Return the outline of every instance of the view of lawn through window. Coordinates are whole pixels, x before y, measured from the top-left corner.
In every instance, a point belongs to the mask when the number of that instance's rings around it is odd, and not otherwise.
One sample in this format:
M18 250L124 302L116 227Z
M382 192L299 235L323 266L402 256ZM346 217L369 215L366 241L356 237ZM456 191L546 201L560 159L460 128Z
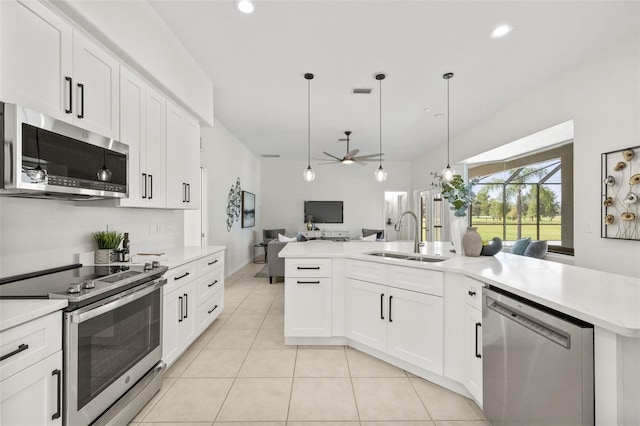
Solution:
M551 247L557 247L560 252L573 253L572 235L563 236L563 229L567 229L566 224L563 228L563 221L569 221L572 227L572 218L562 214L563 189L567 189L567 182L562 182L563 162L561 158L554 158L530 164L522 164L512 168L482 175L471 175L477 182L473 189L477 196L470 209L470 225L477 228L483 239L488 241L497 236L510 243L520 238L529 237L533 240L547 240Z

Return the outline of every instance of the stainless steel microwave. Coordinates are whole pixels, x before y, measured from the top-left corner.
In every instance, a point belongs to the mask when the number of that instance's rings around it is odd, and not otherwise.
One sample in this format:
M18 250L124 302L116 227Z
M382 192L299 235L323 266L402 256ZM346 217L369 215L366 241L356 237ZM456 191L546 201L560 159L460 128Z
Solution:
M0 195L7 195L24 197L66 199L77 200L108 198L123 198L128 196L128 145L88 131L21 106L7 103L0 103L0 132L3 136L3 148L0 152L0 172L3 178L0 188Z

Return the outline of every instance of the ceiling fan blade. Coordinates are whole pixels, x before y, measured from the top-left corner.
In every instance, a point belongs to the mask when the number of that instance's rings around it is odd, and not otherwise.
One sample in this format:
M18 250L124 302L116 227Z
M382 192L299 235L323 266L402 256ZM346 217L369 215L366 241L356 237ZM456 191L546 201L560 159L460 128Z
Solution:
M366 161L362 161L363 160L359 161L356 161L357 164L361 166L366 166L368 165Z
M364 155L351 158L355 160L370 159L376 159L384 155L385 154L371 154L369 155Z
M344 158L347 159L351 159L356 155L357 155L360 150L358 149L354 149L347 153Z
M341 161L342 161L342 159L335 156L326 152L322 152L326 155L336 160Z
M337 164L340 162L335 161L333 162L321 163L317 163L317 165L326 165Z

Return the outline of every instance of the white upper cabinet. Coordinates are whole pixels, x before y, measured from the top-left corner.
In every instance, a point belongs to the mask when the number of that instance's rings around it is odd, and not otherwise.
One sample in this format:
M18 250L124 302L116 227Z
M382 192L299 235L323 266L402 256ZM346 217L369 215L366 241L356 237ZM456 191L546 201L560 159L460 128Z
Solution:
M72 89L72 44L73 30L71 26L42 4L34 1L0 1L1 26L1 83L0 90L3 101L20 104L61 120L72 121L69 102Z
M119 103L118 76L118 62L108 53L72 27L69 23L39 1L0 1L1 29L1 75L0 96L2 101L19 104L45 114L114 139L119 139L118 110Z
M79 32L74 31L73 39L74 87L74 115L73 120L76 125L114 139L119 139L119 66L117 61L110 55L92 42Z
M199 124L180 108L168 100L166 115L166 136L167 170L166 180L167 188L167 207L177 209L197 209L200 205L199 199L200 137L200 131Z
M151 207L158 207L162 208L166 207L165 175L166 169L165 153L166 145L165 123L166 99L158 92L147 86L146 100L145 129L145 140L144 147L141 147L140 154L143 158L141 162L143 166L142 170L143 188L141 199L146 200L146 206Z

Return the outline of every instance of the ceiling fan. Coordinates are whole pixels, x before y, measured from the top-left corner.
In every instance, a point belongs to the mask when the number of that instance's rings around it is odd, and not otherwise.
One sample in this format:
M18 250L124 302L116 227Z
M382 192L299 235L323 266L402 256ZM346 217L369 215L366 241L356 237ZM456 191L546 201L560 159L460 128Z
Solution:
M363 164L369 161L376 161L385 154L380 153L365 155L357 156L359 149L349 150L349 146L351 131L345 131L346 139L346 153L344 157L340 158L326 152L322 152L327 156L334 160L326 163L318 163L321 165L341 163L344 165L355 163Z

